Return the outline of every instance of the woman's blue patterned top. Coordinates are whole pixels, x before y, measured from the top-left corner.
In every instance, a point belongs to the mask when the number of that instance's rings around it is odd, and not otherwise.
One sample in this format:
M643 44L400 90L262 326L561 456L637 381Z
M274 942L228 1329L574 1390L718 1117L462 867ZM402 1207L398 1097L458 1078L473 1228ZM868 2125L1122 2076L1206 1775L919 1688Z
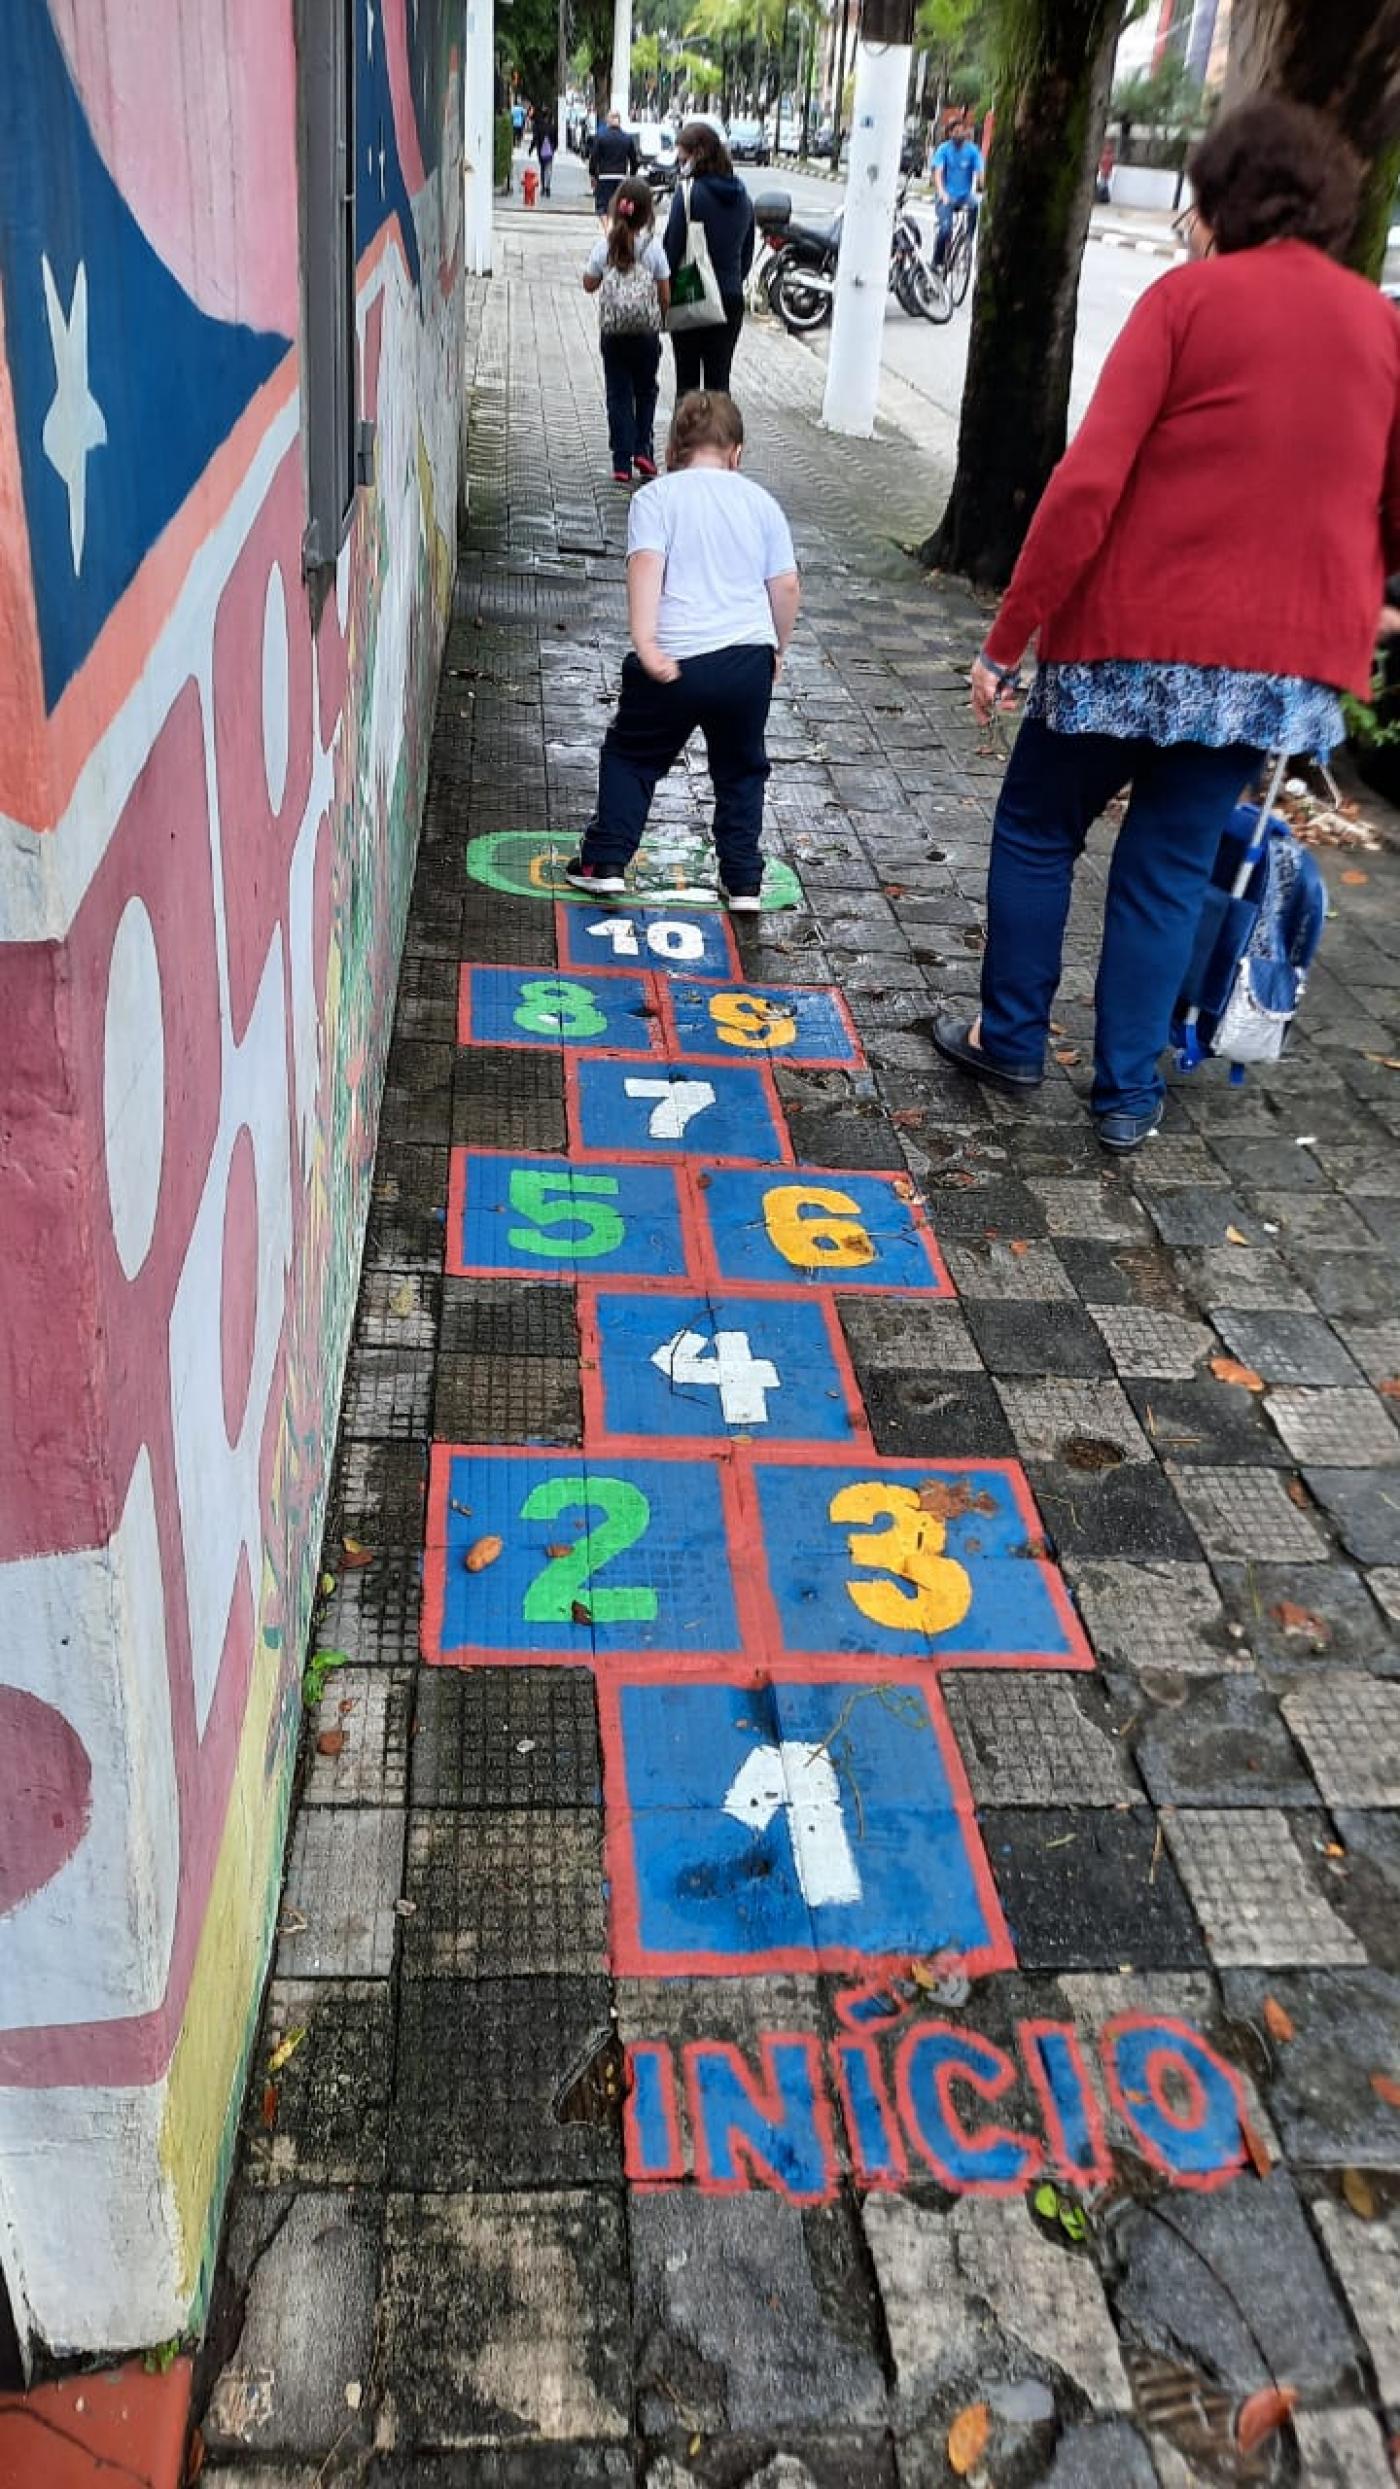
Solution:
M1039 668L1025 711L1058 733L1099 733L1162 744L1194 742L1217 748L1237 743L1324 759L1345 733L1339 696L1330 686L1295 677L1181 663L1109 660L1083 663L1050 663Z

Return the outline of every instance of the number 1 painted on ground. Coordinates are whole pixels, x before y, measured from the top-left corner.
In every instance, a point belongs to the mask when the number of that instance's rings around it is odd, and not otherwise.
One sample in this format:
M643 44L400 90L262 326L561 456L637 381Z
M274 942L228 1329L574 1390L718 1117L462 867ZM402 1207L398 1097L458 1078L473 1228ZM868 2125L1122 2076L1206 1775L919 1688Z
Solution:
M838 1774L825 1747L801 1740L784 1740L781 1745L757 1746L745 1760L724 1798L724 1812L759 1834L780 1810L784 1811L800 1890L808 1908L854 1905L862 1899L863 1887L846 1831Z

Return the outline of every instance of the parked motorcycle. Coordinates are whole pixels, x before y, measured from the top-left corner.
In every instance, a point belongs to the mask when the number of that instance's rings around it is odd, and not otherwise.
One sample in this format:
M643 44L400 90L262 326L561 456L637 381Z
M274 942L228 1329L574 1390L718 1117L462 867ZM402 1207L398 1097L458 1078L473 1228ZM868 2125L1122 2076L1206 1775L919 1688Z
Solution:
M769 302L792 334L812 334L831 320L843 219L840 213L823 225L794 223L787 193L766 193L755 202L755 212L764 248L765 270L763 280ZM900 188L892 237L888 285L907 314L941 322L951 317L952 305L946 283L924 256L922 230L906 207L907 182Z

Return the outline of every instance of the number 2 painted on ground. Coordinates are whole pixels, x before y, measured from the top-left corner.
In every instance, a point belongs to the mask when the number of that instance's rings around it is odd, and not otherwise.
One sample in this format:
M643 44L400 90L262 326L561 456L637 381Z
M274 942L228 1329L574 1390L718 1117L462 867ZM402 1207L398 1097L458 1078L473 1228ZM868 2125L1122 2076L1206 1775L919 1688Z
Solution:
M898 1575L898 1581L847 1581L847 1593L862 1615L874 1623L899 1630L940 1633L961 1622L972 1605L972 1579L961 1564L941 1553L947 1536L944 1521L924 1507L913 1487L867 1479L840 1489L829 1506L829 1517L835 1524L866 1523L884 1518L887 1526L878 1532L851 1530L847 1543L852 1563Z
M601 1527L586 1528L582 1537L564 1554L552 1557L526 1588L523 1604L524 1619L532 1624L574 1622L575 1603L585 1604L593 1623L653 1622L658 1612L657 1592L646 1585L591 1586L594 1573L642 1539L652 1515L647 1497L630 1482L606 1476L586 1479L563 1476L544 1480L531 1491L520 1511L523 1520L555 1521L568 1511L600 1511L604 1517Z
M726 1044L748 1051L772 1050L790 1046L797 1037L797 1021L793 1014L763 996L742 992L724 992L708 997L709 1012L718 1037Z
M646 948L656 956L675 961L695 960L704 956L704 934L697 925L674 920L659 920L645 925ZM636 922L627 916L599 920L587 926L589 936L610 945L615 958L635 959L641 954Z
M606 1205L606 1198L618 1195L618 1179L571 1170L555 1173L533 1168L514 1168L509 1179L510 1208L533 1222L529 1227L511 1227L506 1238L511 1249L553 1259L593 1259L615 1250L626 1236L625 1222L618 1211ZM563 1229L576 1232L544 1233L546 1229Z
M875 1248L855 1200L837 1189L801 1184L776 1186L764 1193L763 1218L771 1242L790 1264L800 1269L855 1268L875 1260Z

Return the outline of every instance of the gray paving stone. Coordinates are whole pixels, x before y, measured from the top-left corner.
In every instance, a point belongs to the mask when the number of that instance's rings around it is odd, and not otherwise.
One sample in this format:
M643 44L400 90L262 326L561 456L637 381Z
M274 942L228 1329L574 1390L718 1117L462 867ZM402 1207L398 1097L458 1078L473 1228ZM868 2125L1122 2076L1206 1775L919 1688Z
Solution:
M1253 1195L1259 1217L1276 1225L1286 1244L1315 1245L1333 1254L1351 1249L1365 1252L1375 1242L1359 1213L1335 1193L1291 1190L1259 1190Z
M314 1650L338 1650L351 1661L367 1665L412 1665L418 1654L422 1559L419 1547L380 1551L370 1568L340 1573L316 1620L313 1636Z
M202 2425L206 2445L216 2452L242 2450L319 2458L364 2442L366 2428L345 2400L347 2384L367 2393L376 2340L375 2295L380 2253L380 2201L346 2192L245 2192L235 2203L226 2246L226 2263L243 2304L238 2337L215 2380Z
M1151 1810L1135 1807L1089 1809L1050 1805L983 1808L980 1819L983 1841L1020 1965L1026 1970L1193 1967L1206 1959L1205 1948L1171 1861L1162 1855Z
M954 1374L942 1379L926 1373L897 1374L886 1369L865 1370L862 1379L866 1413L877 1449L894 1458L1013 1458L1017 1447L995 1385L985 1373Z
M1374 2369L1383 2401L1392 2405L1400 2403L1400 2213L1372 2223L1361 2222L1349 2209L1325 2197L1313 2206L1313 2216Z
M327 1680L327 1692L314 1714L303 1802L308 1805L403 1805L406 1796L409 1716L414 1681L410 1670L349 1668L334 1670Z
M356 1317L356 1344L403 1350L433 1350L437 1339L437 1301L440 1281L412 1267L397 1270L380 1266L365 1270Z
M1189 1466L1287 1468L1290 1458L1267 1421L1259 1395L1205 1372L1186 1383L1169 1380L1129 1382L1128 1395L1159 1459Z
M1290 1500L1282 1478L1274 1471L1255 1468L1186 1468L1172 1463L1167 1473L1209 1556L1291 1562L1325 1562L1329 1553L1326 1540L1311 1516Z
M990 1300L970 1304L968 1320L985 1363L998 1375L1096 1376L1109 1374L1110 1361L1101 1335L1085 1311L1075 1305L1039 1302L1028 1304Z
M1374 2417L1367 2411L1354 2409L1345 2411L1299 2411L1292 2420L1304 2476L1311 2489L1394 2489L1395 2476L1387 2456L1385 2441Z
M383 2179L394 2040L393 1997L389 1981L276 1980L271 1981L245 2108L242 2168L246 2182L260 2186L344 2187L381 2185ZM294 2052L274 2077L269 2070L269 2059L290 2038Z
M1366 1390L1313 1390L1289 1388L1269 1392L1264 1406L1293 1458L1298 1462L1363 1468L1400 1463L1400 1434L1377 1396Z
M403 1810L316 1806L303 1810L293 1830L277 1956L279 1977L371 1978L387 1976L393 1965L405 1837L405 1816Z
M1051 1237L1068 1237L1106 1243L1132 1243L1147 1240L1151 1231L1141 1208L1129 1192L1111 1189L1104 1178L1030 1178L1030 1188L1042 1204Z
M576 1352L571 1358L523 1357L507 1361L493 1356L441 1356L437 1362L433 1400L433 1433L439 1441L576 1445L582 1437L580 1375Z
M1090 1304L1089 1311L1108 1348L1118 1375L1135 1379L1190 1379L1211 1347L1212 1335L1206 1326L1183 1316L1135 1306Z
M1331 1328L1316 1315L1224 1308L1215 1318L1215 1324L1228 1350L1272 1385L1343 1388L1357 1384L1358 1368Z
M456 1145L539 1152L561 1150L566 1146L562 1058L553 1051L472 1046L456 1056L452 1100L452 1139Z
M949 1304L899 1303L849 1296L838 1300L843 1330L854 1361L862 1367L908 1374L976 1373L983 1363L960 1308Z
M1388 1316L1393 1310L1395 1295L1395 1256L1372 1251L1314 1252L1295 1245L1289 1259L1319 1312L1342 1322Z
M1400 1624L1400 1565L1375 1566L1366 1576L1368 1587L1380 1603L1387 1616Z
M1165 1476L1153 1463L1127 1462L1096 1474L1074 1472L1060 1464L1029 1464L1031 1485L1053 1548L1061 1558L1100 1558L1149 1562L1192 1562L1200 1557L1202 1543Z
M1400 1377L1400 1316L1386 1320L1341 1325L1346 1345L1369 1381L1378 1384Z
M1227 1971L1222 1982L1226 2011L1233 2020L1251 2029L1269 2069L1262 2079L1266 2102L1291 2163L1320 2169L1353 2166L1384 2170L1400 2167L1400 2112L1379 2097L1370 2078L1400 2063L1400 1998L1394 1978L1370 1966L1332 1970ZM1270 1995L1286 2009L1294 2037L1277 2047L1269 2036L1264 2004Z
M1369 1470L1331 1467L1309 1467L1304 1473L1307 1486L1326 1511L1347 1551L1363 1564L1386 1565L1393 1563L1400 1549L1400 1480L1388 1469Z
M1098 1807L1143 1800L1121 1743L1086 1715L1070 1682L1062 1677L1016 1672L945 1674L940 1683L975 1799L981 1804L1043 1806L1051 1793L1059 1803Z
M1228 1636L1223 1606L1208 1566L1184 1562L1142 1563L1072 1560L1066 1569L1101 1663L1128 1668L1140 1676L1153 1672L1208 1673L1248 1667L1248 1654Z
M1307 1684L1284 1697L1281 1710L1305 1754L1323 1797L1330 1806L1400 1807L1400 1684L1383 1682L1359 1672L1330 1670L1316 1673Z
M419 1442L386 1442L363 1438L348 1438L341 1447L332 1504L340 1532L377 1552L387 1547L417 1548L423 1537L427 1475L426 1444ZM335 1570L340 1562L335 1533L328 1531L328 1552Z
M1114 1382L1055 1379L1031 1383L998 1381L997 1386L1022 1455L1029 1460L1056 1461L1071 1469L1092 1470L1112 1464L1112 1455L1128 1461L1150 1461L1151 1449L1120 1386Z
M783 2431L838 2423L848 2427L880 2426L887 2402L877 2343L877 2316L856 2226L845 2203L806 2211L766 2191L729 2198L677 2190L631 2196L629 2210L637 2341L638 2412L642 2430L652 2436L674 2425L678 2414L699 2435Z
M1178 1690L1180 1699L1149 1706L1142 1715L1131 1748L1152 1801L1161 1806L1256 1807L1306 1807L1319 1805L1319 1793L1304 1770L1269 1692L1253 1675L1238 1674L1186 1682Z
M404 1921L404 1968L407 1978L533 1974L584 1975L607 1968L600 1815L592 1808L545 1811L485 1808L467 1811L414 1811L409 1820L405 1889L414 1913Z
M1176 1259L1159 1244L1113 1245L1063 1238L1055 1246L1062 1264L1086 1306L1097 1312L1106 1306L1131 1307L1188 1317L1192 1309L1176 1274Z
M1160 1191L1145 1186L1143 1196L1152 1222L1163 1242L1175 1248L1211 1249L1232 1244L1228 1230L1244 1235L1250 1245L1265 1242L1261 1219L1245 1209L1233 1193L1219 1186L1189 1185Z
M1126 2421L1110 2420L1076 2425L1067 2430L1059 2441L1050 2469L1045 2475L1045 2489L1158 2489L1157 2476L1145 2441Z
M869 2197L862 2217L881 2292L894 2366L894 2419L901 2432L965 2399L982 2399L992 2379L1031 2374L1055 2386L1065 2383L1101 2411L1128 2410L1132 2398L1099 2277L1089 2259L1070 2253L1036 2225L1024 2201L965 2198L938 2212L897 2195Z
M773 2436L707 2438L699 2440L679 2427L670 2434L670 2451L653 2453L643 2475L644 2489L897 2489L894 2450L877 2433L830 2430L816 2438L804 2432L783 2431L783 2450L773 2453Z
M1013 1251L1012 1243L950 1244L946 1252L948 1267L960 1296L971 1301L979 1299L1021 1303L1046 1302L1075 1303L1075 1291L1052 1245L1027 1240L1024 1252Z
M1400 1642L1373 1602L1361 1577L1337 1557L1326 1566L1217 1562L1216 1573L1227 1610L1239 1626L1240 1640L1261 1667L1294 1675L1307 1663L1364 1664L1375 1673L1388 1674L1400 1667Z
M348 1366L340 1420L344 1434L397 1439L427 1436L433 1372L430 1352L364 1347L354 1350Z
M401 1993L389 2178L391 2186L419 2191L588 2183L621 2178L621 2065L605 1979L524 1978L407 1979Z
M618 2199L606 2189L389 2197L382 2311L383 2425L401 2447L452 2449L540 2441L622 2442L629 2434L631 2402L625 2239Z
M1238 1247L1228 1244L1180 1254L1176 1264L1183 1283L1202 1311L1213 1320L1218 1309L1312 1312L1307 1290L1290 1271L1281 1254L1269 1247Z
M1219 1966L1329 1966L1363 1962L1362 1948L1322 1894L1299 1849L1286 1814L1277 1809L1200 1809L1165 1815L1162 1819L1170 1851L1206 1936L1211 1958Z
M1351 2333L1287 2171L1276 2167L1268 2177L1207 2192L1172 2191L1150 2206L1133 2206L1114 2227L1110 2244L1115 2267L1110 2287L1115 2313L1128 2339L1159 2356L1184 2361L1242 2395L1284 2377L1310 2395L1334 2394L1358 2383Z
M1335 1902L1340 1913L1360 1939L1374 1968L1400 1975L1400 1812L1393 1809L1356 1809L1336 1807L1333 1816L1338 1842L1345 1848L1345 1862L1327 1862L1336 1879Z
M524 2442L512 2448L475 2445L469 2452L378 2456L364 2477L369 2489L634 2489L636 2475L631 2450L620 2446L587 2445L576 2441L555 2444ZM313 2489L313 2485L301 2477L287 2489Z
M579 1668L426 1669L420 1673L411 1762L414 1806L436 1808L597 1807L603 1799L594 1684L590 1673Z
M575 1290L568 1285L527 1286L515 1281L470 1281L448 1278L443 1281L441 1344L443 1354L473 1359L513 1361L526 1356L578 1360L578 1334Z

